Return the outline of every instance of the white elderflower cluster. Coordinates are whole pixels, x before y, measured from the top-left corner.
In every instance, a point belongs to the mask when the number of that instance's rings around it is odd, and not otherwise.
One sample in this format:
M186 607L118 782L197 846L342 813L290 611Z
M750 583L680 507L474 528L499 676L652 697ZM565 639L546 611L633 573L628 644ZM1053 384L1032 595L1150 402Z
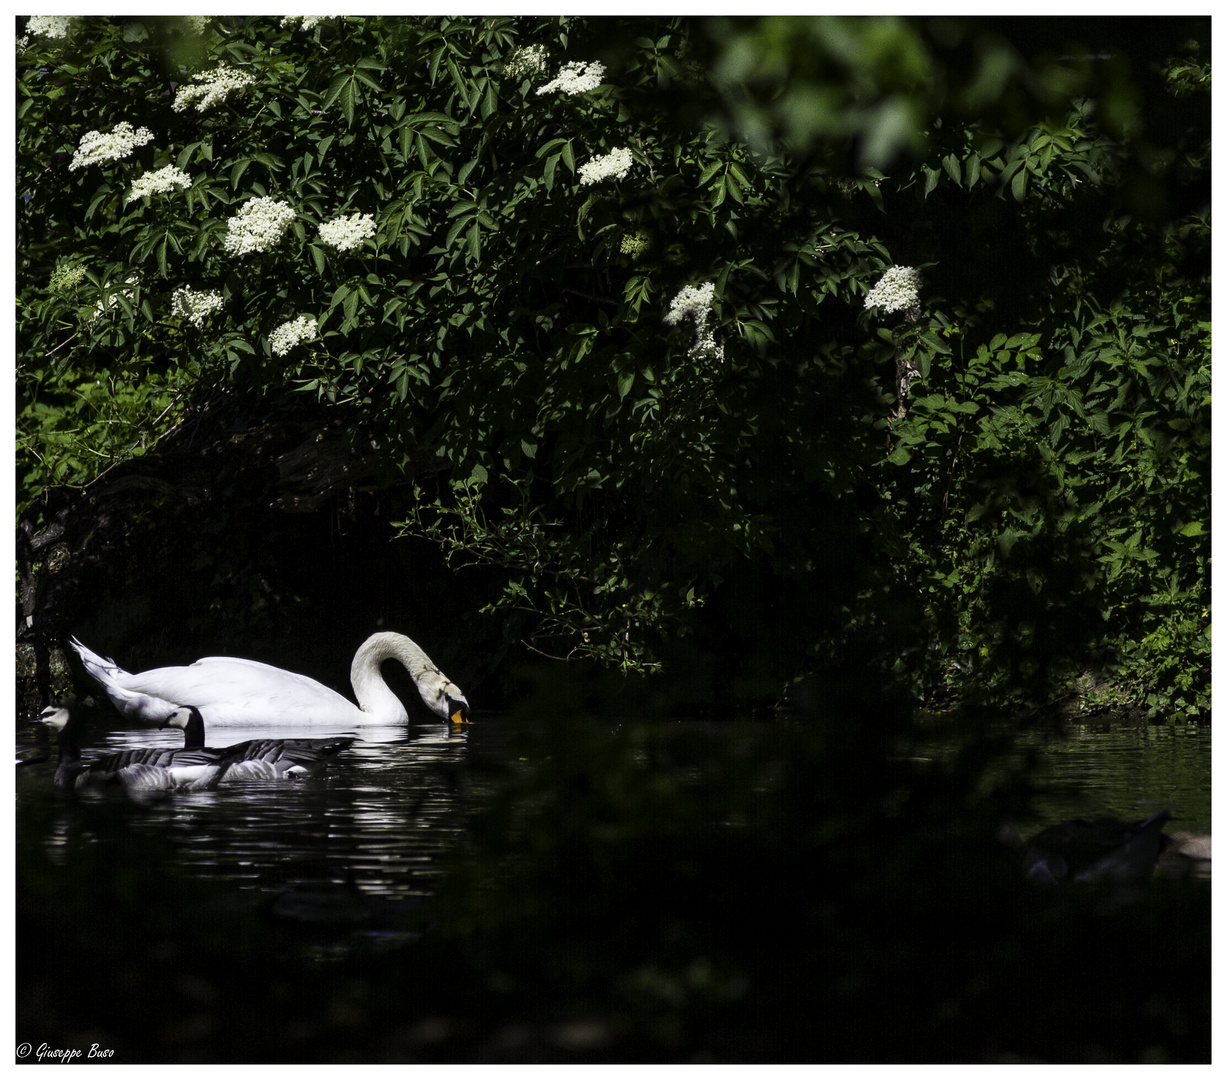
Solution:
M579 179L581 186L597 183L610 177L621 179L626 177L633 163L630 148L616 148L608 154L595 157L579 168Z
M341 217L319 225L319 235L321 240L339 251L347 251L360 246L366 239L375 236L376 230L373 215L355 213L347 217Z
M225 250L231 254L243 255L252 251L265 251L274 246L279 242L296 215L287 203L275 200L268 196L252 197L227 224L227 231L224 241Z
M536 90L538 95L560 90L569 95L575 95L592 90L601 84L605 68L600 62L583 62L571 61L564 66L554 80Z
M683 288L672 301L669 313L663 318L666 324L675 325L686 318L694 318L696 323L705 321L710 312L714 294L714 283L709 282L697 287L688 285Z
M118 160L128 156L135 148L149 142L154 137L148 128L142 127L134 130L131 124L122 121L110 132L105 134L97 131L90 131L82 137L69 167L70 171L96 163Z
M708 326L714 295L714 283L709 282L699 286L685 286L674 299L664 320L667 325L676 325L687 317L695 320L695 338L688 352L691 357L721 360L724 355L723 345L716 342L713 331Z
M251 85L256 81L254 75L231 68L224 63L211 71L198 73L193 78L194 85L185 85L178 88L172 108L181 113L194 104L197 112L203 112L226 99L229 94L239 91Z
M62 38L67 37L77 20L77 16L37 15L29 17L25 28L28 35L37 35L52 38Z
M202 326L205 318L213 312L221 309L223 305L223 296L215 291L195 291L189 286L183 286L175 291L172 297L172 313L187 319L198 329Z
M62 264L57 266L50 276L48 283L49 290L55 292L66 292L75 287L85 277L85 270L83 266Z
M305 16L286 16L282 18L280 25L283 28L289 27L293 28L295 22L299 24L298 28L302 30L310 30L326 19L333 18L336 16L326 16L309 15Z
M202 15L184 15L179 17L179 24L171 28L179 32L201 36L207 31L210 17Z
M628 255L634 260L650 247L650 237L645 233L640 231L624 233L620 243L620 253Z
M880 280L866 296L864 303L865 308L878 307L887 313L919 309L919 288L922 280L919 271L910 267L896 266L888 269Z
M503 71L504 76L514 79L531 78L545 71L548 53L544 45L540 44L533 44L517 48L505 64Z
M129 203L139 198L167 192L176 188L187 189L191 187L193 181L185 172L173 165L168 165L154 172L147 172L133 182L125 202Z
M278 356L284 356L296 345L302 341L310 341L317 337L317 328L314 321L305 316L300 316L296 319L285 322L275 329L269 336L269 342L272 352Z

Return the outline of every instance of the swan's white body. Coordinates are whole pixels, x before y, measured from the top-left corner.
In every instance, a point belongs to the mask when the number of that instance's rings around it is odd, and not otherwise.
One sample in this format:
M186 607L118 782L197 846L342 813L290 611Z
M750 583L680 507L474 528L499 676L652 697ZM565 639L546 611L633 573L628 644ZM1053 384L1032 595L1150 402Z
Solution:
M445 676L410 638L400 634L380 631L366 640L356 653L350 671L358 706L311 678L256 661L229 657L207 657L187 666L158 668L132 675L72 638L72 645L89 673L104 689L114 705L128 720L151 725L163 724L182 706L196 707L208 727L263 726L327 726L331 728L404 724L409 720L404 706L383 680L379 665L385 660L395 659L406 667L426 705L440 717L461 723L468 720L468 703L460 689Z

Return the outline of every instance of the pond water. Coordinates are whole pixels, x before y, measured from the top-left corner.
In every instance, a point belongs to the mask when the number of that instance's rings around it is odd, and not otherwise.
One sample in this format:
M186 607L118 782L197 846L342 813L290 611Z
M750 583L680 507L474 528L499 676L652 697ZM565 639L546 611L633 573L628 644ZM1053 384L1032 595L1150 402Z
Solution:
M1209 726L1195 725L1136 727L1102 727L1082 725L1068 727L1060 737L1031 735L1019 740L1020 747L1031 746L1040 751L1043 786L1033 805L1040 820L1052 821L1078 816L1146 817L1165 806L1173 811L1171 828L1211 834L1211 735Z
M410 730L370 729L322 774L297 781L245 783L209 791L178 794L143 807L131 819L134 828L169 842L181 869L204 880L231 881L252 904L275 901L287 918L309 921L335 903L363 917L361 903L368 899L392 912L429 894L439 873L439 856L454 846L469 816L488 800L492 784L462 768L471 754L506 763L515 726L509 721L485 718L457 737L434 727ZM1035 801L1036 821L1024 823L1024 831L1062 818L1109 816L1139 819L1166 805L1174 812L1173 827L1211 833L1210 728L1203 726L1122 728L1069 726L1061 736L1026 735L1019 741L1019 754L1032 747L1040 753L1040 790ZM50 761L17 769L18 843L41 843L53 862L68 863L79 846L91 843L89 800L72 800L53 788L54 750ZM181 746L180 733L117 728L96 748L110 750L149 745ZM22 826L22 808L38 802L54 811L36 815L48 835L33 837ZM286 732L226 730L222 744Z
M16 769L17 1025L25 1046L109 1047L121 1061L554 1061L591 1038L615 1061L673 1059L724 1045L736 1060L761 1060L789 1038L800 1039L780 1060L806 1060L813 1053L794 1016L849 1007L835 1059L866 1053L852 1019L884 1008L874 972L912 972L894 988L892 1029L917 1012L908 982L933 979L928 943L954 957L944 995L976 1013L924 1012L898 1041L893 1061L919 1038L936 1061L953 1038L977 1061L985 1025L999 1024L990 1045L1063 1060L1064 1046L1017 1032L1011 1018L1017 999L1042 1000L1058 982L1080 1006L1121 982L1116 974L1098 981L1099 947L1175 929L1147 973L1146 994L1168 1003L1183 1035L1146 1036L1176 1061L1208 1059L1208 890L1182 881L1157 881L1144 903L1085 914L1058 906L1076 895L1023 895L983 923L979 894L909 888L899 935L883 939L874 897L860 894L862 872L890 894L901 882L859 859L847 893L811 908L804 891L773 888L793 868L787 837L759 863L745 845L730 849L759 869L758 883L739 881L738 867L700 845L690 870L662 860L602 898L586 893L588 874L526 890L546 914L507 943L479 933L472 954L453 936L434 934L432 896L472 814L492 802L500 774L488 765L516 765L521 727L509 718L481 718L459 737L440 728L370 731L319 775L295 781L240 784L138 804L122 797L80 798L53 788L54 759ZM1052 737L1027 736L1043 773L1033 821L1018 823L1023 834L1062 817L1108 815L1138 818L1169 805L1180 827L1210 832L1210 731L1206 727L1125 729L1083 727ZM657 1029L658 1016L706 1016L694 995L727 987L757 986L734 1010L716 1000L707 1027ZM118 728L87 742L88 752L182 742L180 733ZM822 981L787 975L798 956L865 988L852 1006ZM1082 1042L1120 1044L1129 1061L1144 1051L1090 1010ZM694 745L747 736L742 725L678 724ZM509 992L507 979L527 958L541 965L537 997ZM677 910L656 926L657 875L662 874ZM591 1014L570 1014L582 979L596 980ZM793 898L779 920L743 919L740 903L756 915L782 896ZM915 754L929 760L952 750L936 740ZM228 730L209 739L226 745L257 733ZM924 947L916 949L911 919L925 924ZM465 893L460 915L486 911ZM1027 954L1022 970L992 958ZM968 925L984 949L963 950ZM776 733L768 723L752 733L770 742ZM726 969L749 983L720 982ZM692 759L680 755L675 766L684 775ZM678 914L698 911L692 926Z
M318 774L294 780L246 782L150 800L129 817L130 828L168 843L178 868L205 881L233 881L239 905L268 908L290 921L382 922L431 892L441 854L453 847L469 815L488 798L487 790L466 771L464 784L456 781L467 757L475 751L505 759L507 728L494 723L475 730L476 734L451 735L437 727L415 730L366 729L355 744ZM53 787L55 745L47 762L17 769L18 843L41 842L53 863L69 863L81 846L93 842L91 821L123 795L73 797ZM153 745L182 746L181 732L118 728L82 754L87 759L96 753ZM229 729L208 740L213 745L228 745L248 739L342 734L320 729L291 733L267 729ZM35 838L22 827L22 808L37 805L46 835Z
M1207 725L1140 726L1110 724L1069 724L1057 731L1030 731L1014 735L1014 753L1007 758L1006 767L1018 769L1028 754L1038 755L1035 773L1036 794L1032 802L1033 820L1019 823L1037 830L1056 821L1079 818L1111 817L1130 820L1147 817L1165 807L1173 811L1171 828L1211 834L1211 728ZM919 740L914 752L938 759L957 749L949 738L939 736L931 741Z

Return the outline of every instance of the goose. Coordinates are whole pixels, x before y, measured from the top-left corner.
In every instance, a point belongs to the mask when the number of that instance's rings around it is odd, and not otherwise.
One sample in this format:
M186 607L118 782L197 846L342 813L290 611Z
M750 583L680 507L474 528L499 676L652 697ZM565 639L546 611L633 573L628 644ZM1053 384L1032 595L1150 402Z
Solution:
M1211 835L1194 833L1186 830L1175 830L1165 835L1161 854L1166 857L1178 855L1186 858L1205 861L1211 861Z
M263 739L251 740L208 752L222 754L227 765L218 782L281 778L304 775L321 767L355 742L354 736L328 738L298 739ZM182 728L185 750L205 748L205 727L200 711L190 705L176 710L162 725Z
M1085 883L1106 881L1123 882L1138 881L1150 875L1154 869L1163 843L1163 827L1172 816L1170 809L1164 809L1141 821L1129 823L1109 818L1088 821L1079 819L1059 823L1040 832L1024 845L1023 861L1028 877L1046 884L1056 884L1065 880Z
M225 751L203 748L184 749L148 748L120 751L84 763L80 756L78 722L66 706L49 705L34 722L43 724L58 735L58 762L54 780L55 786L77 790L96 789L118 784L131 794L167 792L176 789L203 789L215 785L228 765Z
M407 669L428 709L455 724L469 723L469 704L458 686L448 679L413 640L398 633L380 632L369 637L358 650L351 665L351 680L358 705L306 676L247 659L228 657L205 657L188 666L164 667L131 675L72 637L71 643L91 677L103 687L114 706L129 720L148 725L161 725L182 705L197 708L209 727L318 724L337 728L408 723L406 708L385 683L379 667L384 660L395 659Z
M1211 870L1211 835L1182 830L1174 830L1169 834L1164 834L1158 862L1158 870L1166 876L1182 878L1191 877L1209 879Z

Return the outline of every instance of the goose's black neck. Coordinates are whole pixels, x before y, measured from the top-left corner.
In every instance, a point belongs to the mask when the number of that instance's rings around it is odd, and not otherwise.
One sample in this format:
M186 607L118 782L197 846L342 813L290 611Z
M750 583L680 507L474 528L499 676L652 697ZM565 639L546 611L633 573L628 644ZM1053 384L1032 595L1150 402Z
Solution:
M68 718L57 734L58 754L55 781L56 786L71 787L76 777L82 770L77 728L75 717L69 712ZM45 711L44 717L40 717L40 722L48 715Z
M205 744L205 730L202 716L196 708L190 706L188 722L183 726L184 736L184 748L189 749L203 748Z

